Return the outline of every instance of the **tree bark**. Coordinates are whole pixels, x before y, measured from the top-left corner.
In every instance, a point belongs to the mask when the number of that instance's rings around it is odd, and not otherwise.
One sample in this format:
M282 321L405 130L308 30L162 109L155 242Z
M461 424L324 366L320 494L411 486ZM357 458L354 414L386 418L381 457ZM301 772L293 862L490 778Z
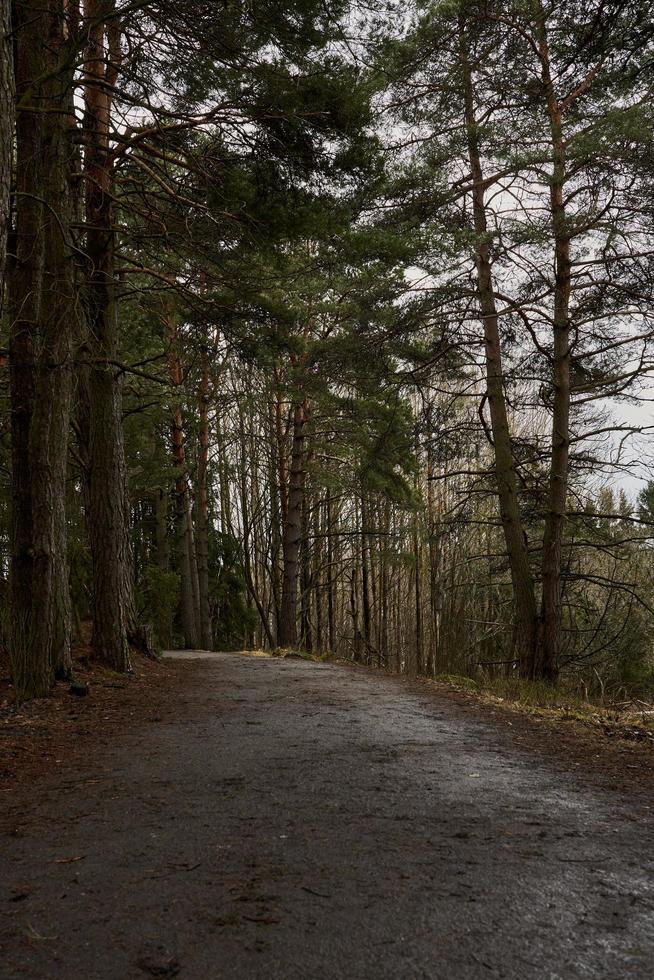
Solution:
M302 648L309 653L313 652L314 640L311 616L312 578L310 549L308 542L308 517L309 501L304 493L302 504L301 546L300 551L301 585L301 610L300 614L301 626L301 638Z
M70 69L58 60L63 46L64 12L60 0L51 0L34 11L30 3L15 3L17 121L16 126L17 183L16 234L16 261L11 282L10 381L12 424L12 471L11 652L14 681L19 698L46 695L56 674L70 672L70 617L65 516L67 455L72 382L74 272L69 236L70 221L69 164L71 153L68 109L71 82Z
M192 649L198 648L200 644L200 616L199 583L192 510L188 481L182 407L179 395L175 394L170 427L172 460L176 471L175 487L176 541L177 563L181 581L181 613L185 647ZM169 347L168 364L171 384L175 391L180 391L184 381L184 374L181 358L177 348L178 332L174 308L174 296L168 295L165 302L164 319Z
M120 28L110 0L86 0L84 9L86 38L84 103L86 239L87 273L86 283L89 366L88 379L89 405L89 462L88 483L89 505L88 525L92 558L94 604L93 646L97 657L118 672L130 670L129 637L136 635L132 572L129 506L122 420L122 377L114 365L118 355L118 315L114 263L115 235L113 215L114 176L109 138L112 91L120 66Z
M369 531L368 527L369 519L368 509L363 494L360 499L360 513L361 523L360 527L361 569L362 619L362 633L365 661L368 665L372 665L372 645L371 626L372 622L370 596L370 566Z
M495 470L501 520L506 544L515 605L515 648L521 671L524 676L534 676L538 636L538 615L533 574L530 566L527 539L522 519L517 490L517 478L504 389L504 378L499 321L495 300L477 122L474 107L474 93L463 20L460 24L460 57L463 80L468 154L473 184L473 212L476 246L477 284L484 334L487 392L494 448Z
M201 374L198 393L199 436L197 475L197 526L196 530L200 640L203 649L209 650L213 649L213 642L209 593L209 534L208 489L209 427L209 354L205 337L201 353Z
M325 503L325 524L327 539L327 566L326 579L327 601L328 645L329 650L333 655L335 648L336 624L334 586L334 539L337 533L336 521L334 518L331 493L327 488Z
M305 438L306 402L294 404L293 413L293 438L287 494L283 494L282 499L286 498L285 517L282 546L284 563L278 644L282 647L294 647L297 643L297 605L299 558L302 524L302 510L306 477L305 456Z
M183 437L181 407L176 405L173 411L173 420L171 426L171 437L173 461L177 472L175 483L177 557L181 582L182 624L185 646L191 649L197 648L200 642L199 625L199 610L194 582L197 577L197 570L191 506L187 479L185 451Z
M168 571L170 562L169 554L168 531L168 514L169 494L163 489L159 488L155 492L154 508L155 512L155 558L157 566L164 571Z
M14 139L15 107L15 82L13 48L13 40L11 35L12 21L12 0L0 0L0 316L2 312L7 251L7 242L10 225L11 197L11 183Z
M553 154L553 169L550 185L550 203L554 238L555 276L553 337L553 390L551 456L548 486L548 507L545 519L542 562L542 628L538 673L553 684L558 678L561 646L562 596L562 551L567 495L570 439L570 371L571 353L569 312L571 289L571 269L570 240L564 200L566 173L565 145L561 115L551 74L544 10L539 3L539 49Z

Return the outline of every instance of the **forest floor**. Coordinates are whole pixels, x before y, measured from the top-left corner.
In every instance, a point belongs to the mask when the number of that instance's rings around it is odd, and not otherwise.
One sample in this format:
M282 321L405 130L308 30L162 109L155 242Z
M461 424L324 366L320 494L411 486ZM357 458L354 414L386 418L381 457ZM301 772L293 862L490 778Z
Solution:
M223 654L140 665L128 684L94 673L89 697L75 699L62 688L55 698L23 708L0 703L1 760L0 976L71 980L121 980L173 976L195 980L455 980L459 978L650 978L654 946L654 753L651 744L604 738L598 731L476 702L463 693L342 665Z

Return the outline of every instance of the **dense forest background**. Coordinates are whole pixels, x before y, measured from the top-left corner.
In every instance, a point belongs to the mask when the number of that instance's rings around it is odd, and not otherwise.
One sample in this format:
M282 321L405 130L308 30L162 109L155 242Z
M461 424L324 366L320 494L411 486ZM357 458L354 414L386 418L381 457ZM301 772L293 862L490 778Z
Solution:
M90 643L95 657L117 671L129 671L132 653L170 647L299 649L418 674L500 674L575 685L586 694L650 691L654 685L653 484L651 476L654 309L653 22L651 4L629 0L371 3L82 0L0 0L0 273L2 277L2 490L0 498L2 637L18 697L42 696L73 671L73 650Z

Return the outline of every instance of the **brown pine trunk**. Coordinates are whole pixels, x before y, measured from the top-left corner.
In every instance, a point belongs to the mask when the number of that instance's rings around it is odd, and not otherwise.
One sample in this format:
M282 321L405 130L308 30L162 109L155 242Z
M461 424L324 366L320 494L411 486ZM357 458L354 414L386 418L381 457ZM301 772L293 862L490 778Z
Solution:
M517 478L504 389L504 378L499 321L495 300L478 133L474 104L474 92L463 21L460 25L460 55L463 77L468 154L473 184L473 205L474 227L477 236L476 249L477 286L484 332L487 391L494 448L495 470L500 512L512 582L515 610L515 649L522 675L533 676L538 638L538 617L534 581L529 561L527 539L522 519L517 490Z
M370 556L368 527L369 523L369 514L365 499L362 495L360 502L360 510L361 524L360 528L361 548L361 582L362 604L362 636L364 648L365 662L370 665L372 661L371 613L370 594Z
M128 637L136 635L130 535L130 517L122 419L122 377L115 366L118 356L118 317L114 260L115 238L112 201L114 188L113 165L109 143L112 88L115 84L121 61L119 24L115 18L104 21L112 12L113 5L105 0L86 0L84 7L86 38L84 99L86 240L87 276L86 280L89 366L88 379L89 408L88 477L89 514L88 523L93 569L93 645L97 656L116 671L124 672L130 669Z
M358 602L357 598L358 588L358 562L355 555L352 565L352 570L350 576L350 614L352 625L352 633L353 639L352 643L353 655L353 659L357 662L362 662L362 639L359 624Z
M389 640L388 636L389 614L389 566L390 550L389 546L390 534L390 501L385 498L381 525L382 539L380 558L380 587L379 610L379 651L381 665L386 669L389 664Z
M422 605L421 572L422 557L419 537L418 516L414 514L413 521L413 532L412 530L415 572L414 585L415 629L415 666L416 674L421 675L425 672L422 627Z
M277 425L277 395L274 403L270 401L268 415L268 434L271 446L276 447L276 451L271 452L268 462L268 480L270 488L270 517L271 535L270 558L270 580L271 602L274 619L274 628L275 636L279 636L279 625L281 617L281 602L280 557L283 526L281 498L282 490L279 483L279 472L278 455L283 448L279 444Z
M336 522L334 518L330 489L326 492L325 507L325 526L327 538L327 562L326 579L327 601L328 644L330 653L335 653L336 622L335 617L334 572L334 539L337 533Z
M181 582L182 627L185 646L190 649L199 647L199 608L197 603L194 582L197 577L197 569L193 534L192 513L186 471L186 462L183 435L181 407L176 405L173 411L173 419L171 427L171 438L173 462L177 473L175 484L177 560Z
M313 597L315 612L315 644L318 652L322 653L325 647L323 617L323 599L322 576L324 549L323 551L324 533L324 510L321 499L316 495L313 504L313 539L314 537L312 572Z
M20 697L43 696L49 691L53 678L49 647L34 647L31 642L32 592L32 478L29 454L31 421L33 412L35 381L35 346L40 315L44 257L44 240L42 222L42 206L35 192L40 180L42 136L40 115L24 108L18 117L16 127L16 153L17 157L15 235L16 261L10 285L10 375L12 470L12 509L10 589L11 601L10 646L14 682ZM45 18L30 19L27 3L14 4L15 11L17 96L21 99L28 91L32 80L43 73L41 34Z
M17 180L16 261L11 285L10 382L12 425L12 470L11 653L14 682L20 698L46 695L56 673L64 675L70 671L70 636L71 626L65 518L66 472L72 381L72 331L74 300L74 273L69 239L70 201L67 181L71 151L67 116L61 109L69 103L71 79L56 60L63 40L63 9L59 0L51 0L34 11L31 4L15 3L16 89L21 108L16 121Z
M548 507L545 519L542 564L542 630L538 669L540 676L553 683L558 679L561 642L562 599L562 548L567 496L570 436L570 378L571 344L569 314L571 283L570 235L565 211L564 192L566 177L565 143L563 135L561 115L551 75L544 10L540 6L540 55L553 153L553 169L550 185L550 199L555 251L555 280L553 342L553 407L551 455L548 494Z
M176 471L175 486L176 544L177 567L180 577L182 625L185 647L192 649L200 646L200 616L199 583L192 510L188 481L182 407L179 396L173 404L170 433L172 460ZM175 313L175 297L171 294L165 297L164 320L169 348L168 361L169 376L173 389L180 389L184 381L184 372L178 348L178 331Z
M305 455L305 438L306 402L295 404L293 411L293 437L289 475L286 502L282 544L283 552L283 569L282 594L278 640L278 645L284 648L297 646L297 603L300 547L302 532L302 509L304 497L306 476Z
M246 438L245 418L243 408L239 406L239 441L240 456L239 463L241 516L243 537L242 541L243 555L243 568L247 590L247 605L249 611L256 607L262 629L265 633L267 641L274 647L274 643L265 610L262 604L257 585L257 562L252 563L253 540L256 536L255 529L250 518L250 507L248 495L248 465L247 452L249 443L251 451L253 450L252 440ZM249 648L254 642L254 637L250 631L244 638L244 647ZM255 545L254 550L255 557L257 553ZM254 479L254 471L251 478Z
M197 527L196 532L197 554L200 640L203 649L209 650L213 649L213 642L209 593L209 535L208 490L209 424L208 418L209 408L209 356L206 341L202 345L201 360L201 376L198 391L199 437L197 476Z
M301 638L302 648L308 652L312 652L314 643L311 615L312 582L310 552L308 544L308 503L307 497L305 493L302 504L302 524L300 556L301 578Z
M15 131L14 127L15 101L15 82L13 52L13 42L11 34L12 20L12 0L0 0L0 315L2 311L7 250L7 241L10 223L12 161Z
M168 506L169 500L168 493L162 489L155 490L155 500L154 504L155 514L155 558L157 566L164 571L168 571L169 567L168 519Z
M427 448L427 515L429 542L428 550L429 558L429 584L431 624L429 649L427 667L427 674L432 677L436 672L436 665L440 662L441 640L440 624L442 609L442 601L440 583L441 549L440 528L434 497L434 464L432 447L430 442Z

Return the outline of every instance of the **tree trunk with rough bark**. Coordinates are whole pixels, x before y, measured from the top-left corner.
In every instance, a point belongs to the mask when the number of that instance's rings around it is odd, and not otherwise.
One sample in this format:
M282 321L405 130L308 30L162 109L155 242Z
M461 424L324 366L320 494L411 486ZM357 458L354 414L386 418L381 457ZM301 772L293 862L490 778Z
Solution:
M129 637L136 637L132 573L129 507L122 418L122 377L116 367L118 356L118 331L117 286L114 266L115 234L112 203L114 187L113 164L109 142L112 91L120 68L120 25L106 0L86 0L84 29L86 36L84 101L86 242L87 269L86 286L86 306L89 357L88 386L89 403L88 482L89 505L88 524L93 567L93 644L97 657L115 670L123 672L130 670Z
M327 603L328 648L331 653L335 652L336 632L336 619L334 579L334 539L338 533L333 509L331 493L328 487L326 494L325 503L325 524L327 539L327 564L326 581Z
M297 607L300 545L302 530L302 510L305 488L306 473L305 458L305 438L306 402L295 404L293 411L293 436L286 502L282 544L284 565L283 569L282 592L278 644L282 647L294 647L297 643Z
M209 593L209 533L208 488L209 430L209 356L206 338L203 342L201 354L201 374L198 394L199 436L197 474L197 523L196 532L200 639L202 648L208 650L213 649L213 642Z
M516 655L523 675L534 676L539 624L534 580L529 560L528 544L519 504L515 463L504 388L504 376L499 319L495 299L478 130L475 112L472 73L469 63L464 24L460 23L460 58L463 77L468 154L473 184L473 215L476 243L477 286L484 333L487 392L495 459L495 471L501 520L504 534L513 589L515 611L514 630Z
M369 535L369 513L365 498L362 494L360 501L360 539L361 573L362 623L362 633L365 661L368 665L372 665L373 655L373 650L371 629L372 625L370 594L370 558Z
M0 315L3 307L8 234L10 225L12 164L13 160L15 108L15 81L12 33L12 0L0 0Z
M172 407L171 432L171 447L173 463L176 471L175 489L176 541L177 563L181 581L181 603L182 625L185 646L192 649L197 648L201 641L200 626L199 582L191 501L188 479L182 408L181 402L178 397ZM168 363L170 380L174 389L180 389L185 378L181 358L177 348L178 332L174 308L174 298L168 295L164 315L169 351Z
M14 31L16 42L16 91L19 108L16 123L17 182L16 257L10 292L10 382L12 425L12 471L11 652L14 681L19 698L42 696L48 692L56 673L64 675L70 671L71 614L69 598L65 511L67 458L72 382L73 313L75 298L74 271L70 239L70 196L68 182L71 148L69 118L60 108L70 101L71 71L57 62L63 41L64 11L60 0L51 0L34 11L31 4L17 2L14 6Z
M553 684L558 678L561 647L562 603L562 550L567 498L570 438L571 356L571 342L569 313L571 289L571 272L570 237L565 206L566 161L562 119L550 68L545 13L539 3L539 49L553 155L553 168L550 184L550 202L554 240L555 270L553 337L553 390L551 456L548 489L548 501L543 540L542 573L542 627L538 669L539 674Z

